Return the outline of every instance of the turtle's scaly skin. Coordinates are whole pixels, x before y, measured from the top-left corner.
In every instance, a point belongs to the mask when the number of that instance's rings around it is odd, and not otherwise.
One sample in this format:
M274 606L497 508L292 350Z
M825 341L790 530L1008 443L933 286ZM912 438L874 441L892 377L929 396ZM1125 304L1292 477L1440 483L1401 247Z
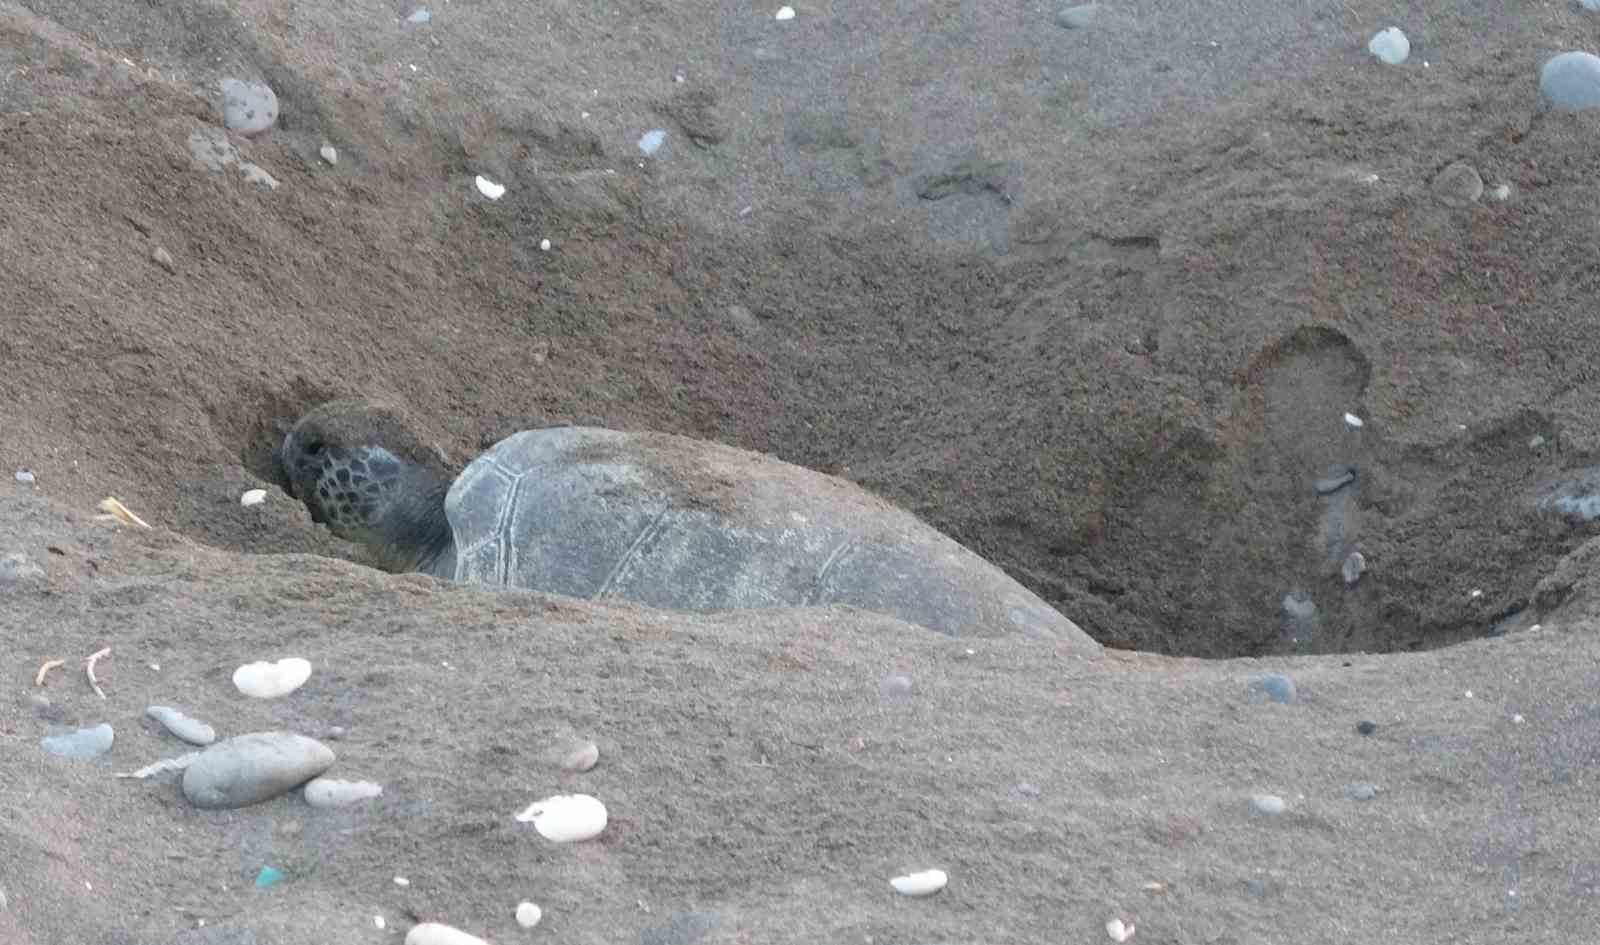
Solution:
M339 537L368 547L382 568L395 572L424 571L448 578L454 575L451 532L442 506L452 475L439 459L416 440L401 417L392 409L362 401L334 401L307 413L285 437L277 456L292 495L304 502L317 522L324 523Z

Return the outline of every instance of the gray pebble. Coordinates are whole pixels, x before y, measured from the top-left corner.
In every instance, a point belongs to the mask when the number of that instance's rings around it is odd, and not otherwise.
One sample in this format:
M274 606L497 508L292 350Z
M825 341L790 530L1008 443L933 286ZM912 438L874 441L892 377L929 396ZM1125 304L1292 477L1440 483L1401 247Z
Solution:
M325 772L337 760L334 752L318 741L298 734L280 731L251 733L227 739L209 747L186 769L183 780L183 791L187 799L197 807L214 809L242 807L272 799Z
M216 739L215 731L212 726L194 719L171 707L153 705L146 708L146 714L157 721L173 735L189 743L203 746L212 744Z
M1282 674L1268 674L1251 680L1247 688L1247 699L1253 703L1272 702L1282 704L1292 703L1296 697L1296 687L1292 679Z
M1545 63L1540 72L1539 88L1541 92L1556 108L1574 111L1600 107L1600 58L1587 52L1571 51L1557 55Z
M15 552L0 556L0 586L24 583L44 579L45 571L30 559L25 553Z
M1447 206L1458 208L1469 206L1477 201L1482 195L1484 189L1482 180L1477 170L1465 162L1457 161L1448 165L1437 174L1431 183L1430 187L1436 199Z
M416 8L407 18L407 22L415 25L428 24L431 20L431 12L425 8Z
M1376 785L1369 783L1358 783L1347 786L1347 795L1355 801L1366 801L1374 799L1377 795L1379 789Z
M1089 27L1101 10L1101 5L1096 3L1061 8L1056 15L1056 22L1061 26L1068 29L1083 29Z
M313 807L322 808L342 807L380 796L382 792L381 786L375 783L366 781L356 782L322 777L318 777L306 783L302 793L305 801Z
M902 701L910 698L913 688L912 680L908 676L901 674L891 674L880 681L879 688L881 697L887 701Z
M177 270L174 260L169 251L163 247L157 246L154 250L152 254L153 261L169 272L175 274Z
M1308 595L1298 591L1285 595L1282 601L1282 608L1285 615L1293 620L1303 621L1313 619L1316 615L1316 608L1314 603Z
M40 738L40 745L45 751L60 757L78 760L88 760L99 756L110 750L114 741L114 731L111 725L103 723L94 727L79 729L74 732Z
M1367 565L1363 554L1359 552L1351 552L1341 565L1341 575L1346 585L1354 585L1365 572Z
M224 124L227 128L249 135L260 133L272 127L278 116L278 103L274 91L265 84L226 78L219 83L223 98L223 110Z

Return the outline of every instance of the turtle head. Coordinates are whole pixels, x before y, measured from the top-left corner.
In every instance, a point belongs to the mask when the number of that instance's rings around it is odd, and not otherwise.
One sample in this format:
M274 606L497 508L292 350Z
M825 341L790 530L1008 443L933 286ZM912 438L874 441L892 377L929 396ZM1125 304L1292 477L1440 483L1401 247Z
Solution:
M422 444L396 410L366 401L334 401L316 408L300 419L286 435L276 455L291 494L306 504L314 521L326 524L335 535L367 547L384 570L437 572L447 562L453 572L453 538L444 510L444 500L453 477L442 457Z

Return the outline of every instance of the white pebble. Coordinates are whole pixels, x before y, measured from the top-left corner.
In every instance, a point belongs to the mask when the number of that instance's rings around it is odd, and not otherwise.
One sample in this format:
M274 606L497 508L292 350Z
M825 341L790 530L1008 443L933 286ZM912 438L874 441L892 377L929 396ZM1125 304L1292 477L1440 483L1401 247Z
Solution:
M479 175L475 179L476 187L482 195L491 200L498 200L505 193L506 187Z
M948 880L947 874L943 870L933 869L892 878L890 883L899 894L914 897L930 896L944 888Z
M393 879L394 884L401 887L409 887L411 883L409 879L401 876L395 876Z
M274 663L258 662L241 665L234 673L232 678L237 689L243 694L261 699L274 698L288 694L301 686L311 676L312 668L310 662L302 658L290 657Z
M1364 427L1364 421L1359 417L1352 413L1346 412L1343 419L1346 424L1352 428L1358 429Z
M1509 185L1505 184L1500 184L1489 190L1489 196L1496 201L1503 201L1508 199L1511 194L1511 189Z
M332 166L337 164L338 154L334 146L329 143L323 143L319 150L319 154L326 163Z
M1354 585L1364 573L1366 569L1366 562L1363 554L1357 551L1350 553L1342 564L1341 571L1344 582L1348 585Z
M423 24L428 24L431 20L431 12L425 8L418 8L411 13L407 18L407 22L418 25Z
M520 822L532 822L539 833L547 839L559 843L578 842L592 838L602 832L607 823L607 811L599 800L589 795L574 794L553 796L535 802L514 817Z
M1106 931L1114 942L1123 943L1134 937L1135 927L1131 924L1126 924L1119 918L1113 918L1106 923Z
M386 922L383 916L379 915L373 915L373 921L374 925L377 929L382 930L386 928Z
M303 796L307 803L314 807L325 808L345 806L364 800L381 796L383 788L374 782L344 780L319 777L305 783L303 790Z
M538 925L542 918L542 909L532 902L523 901L517 906L515 914L516 920L521 927L530 929Z
M795 10L791 7L786 5L779 8L775 15L776 20L781 21L792 20L796 15Z
M258 505L265 501L267 493L265 489L257 488L248 490L242 493L239 500L241 505L247 507Z
M1281 814L1286 808L1286 802L1279 796L1267 794L1255 795L1251 798L1252 806L1261 813L1272 815Z
M1370 53L1387 64L1396 65L1403 63L1409 57L1410 43L1405 34L1399 28L1391 27L1378 32L1370 39L1367 47Z
M450 926L432 922L416 925L408 932L403 945L488 945L487 941Z
M35 482L35 475L32 471L25 468L17 469L14 475L15 481L24 484L31 484Z
M541 251L547 252L551 250L552 244L548 237L540 241L539 247Z
M660 148L666 139L667 131L660 129L654 129L646 133L639 139L638 146L642 153L648 156L653 156Z
M212 744L216 739L215 731L212 726L192 718L174 708L157 705L152 705L146 708L146 715L160 723L167 731L184 741L197 745L204 746Z

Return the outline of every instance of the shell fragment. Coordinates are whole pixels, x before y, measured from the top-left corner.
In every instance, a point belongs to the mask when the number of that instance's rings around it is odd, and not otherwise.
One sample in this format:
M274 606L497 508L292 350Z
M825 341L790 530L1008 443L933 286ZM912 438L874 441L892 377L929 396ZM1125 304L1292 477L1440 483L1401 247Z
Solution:
M894 889L900 894L913 897L924 897L938 892L946 886L949 877L943 870L932 869L893 878L890 882Z
M300 687L311 676L312 668L310 662L302 658L289 657L275 663L259 662L245 664L236 669L232 678L235 685L241 693L256 698L267 699L285 695Z
M496 201L504 195L506 187L480 175L475 178L476 187L481 194L492 201Z

